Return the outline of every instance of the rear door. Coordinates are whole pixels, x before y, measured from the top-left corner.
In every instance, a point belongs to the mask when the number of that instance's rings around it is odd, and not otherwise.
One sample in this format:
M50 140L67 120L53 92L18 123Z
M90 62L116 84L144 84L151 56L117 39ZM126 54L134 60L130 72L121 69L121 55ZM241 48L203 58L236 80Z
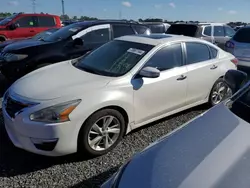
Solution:
M19 25L19 27L14 30L9 31L10 33L11 38L28 38L34 36L36 34L35 29L37 27L36 18L33 16L24 15L19 17L14 21L14 23Z
M212 26L210 25L206 26L203 26L202 31L202 37L201 38L212 43L213 43L214 39L213 40L212 30Z
M112 24L112 38L116 38L127 35L132 35L136 34L135 30L128 24Z
M203 43L195 42L186 42L185 45L186 53L187 77L188 82L187 97L187 104L190 105L194 103L204 101L209 94L212 87L216 80L220 77L220 73L219 62L216 57L218 55L214 52L210 52L210 47L207 45Z
M36 34L46 30L50 28L56 27L56 22L55 18L51 16L47 16L43 15L44 16L37 16L37 19L38 25L35 29Z
M214 44L215 44L219 47L224 50L225 48L225 44L227 40L230 40L228 39L230 38L226 37L226 33L223 25L214 25L213 28Z

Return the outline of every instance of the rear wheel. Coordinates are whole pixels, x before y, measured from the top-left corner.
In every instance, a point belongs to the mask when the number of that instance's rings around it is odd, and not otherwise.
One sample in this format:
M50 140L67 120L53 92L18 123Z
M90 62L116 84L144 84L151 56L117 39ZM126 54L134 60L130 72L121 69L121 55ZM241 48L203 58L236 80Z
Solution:
M86 121L82 127L79 134L78 139L78 149L79 153L83 155L94 156L99 156L109 152L119 143L125 133L125 121L121 113L116 110L112 109L105 109L97 112L90 116Z
M228 98L232 96L232 92L231 88L227 85L223 78L219 78L215 83L211 91L209 98L209 104L212 106L219 104L219 103Z

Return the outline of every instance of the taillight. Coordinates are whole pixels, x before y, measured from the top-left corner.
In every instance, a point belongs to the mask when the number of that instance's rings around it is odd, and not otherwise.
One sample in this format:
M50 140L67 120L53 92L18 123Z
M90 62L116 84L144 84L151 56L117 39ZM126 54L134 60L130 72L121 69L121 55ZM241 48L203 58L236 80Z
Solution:
M233 42L229 41L228 40L225 44L225 47L230 48L234 48L234 46L235 46Z
M238 59L236 58L232 59L231 58L231 62L235 64L237 67L238 61Z

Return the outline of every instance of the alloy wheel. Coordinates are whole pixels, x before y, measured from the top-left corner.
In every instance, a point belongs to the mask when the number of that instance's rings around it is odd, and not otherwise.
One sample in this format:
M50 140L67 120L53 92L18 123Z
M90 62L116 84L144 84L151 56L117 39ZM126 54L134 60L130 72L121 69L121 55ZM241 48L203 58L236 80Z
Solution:
M120 134L121 130L121 125L119 121L116 117L109 115L110 116L106 116L102 117L99 119L92 125L88 134L88 143L91 148L96 151L102 151L106 150L114 144L117 140Z
M214 105L218 104L224 100L225 99L231 96L232 95L232 91L227 85L225 82L218 82L214 88L213 89L212 93L211 100Z

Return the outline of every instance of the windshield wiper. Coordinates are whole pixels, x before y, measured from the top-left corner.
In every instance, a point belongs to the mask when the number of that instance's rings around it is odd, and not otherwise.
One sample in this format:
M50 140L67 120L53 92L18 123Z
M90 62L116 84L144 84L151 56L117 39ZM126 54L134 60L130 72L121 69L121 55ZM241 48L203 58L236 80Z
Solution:
M86 67L79 66L75 65L76 67L82 70L93 74L102 75L100 72L94 69L93 69Z

